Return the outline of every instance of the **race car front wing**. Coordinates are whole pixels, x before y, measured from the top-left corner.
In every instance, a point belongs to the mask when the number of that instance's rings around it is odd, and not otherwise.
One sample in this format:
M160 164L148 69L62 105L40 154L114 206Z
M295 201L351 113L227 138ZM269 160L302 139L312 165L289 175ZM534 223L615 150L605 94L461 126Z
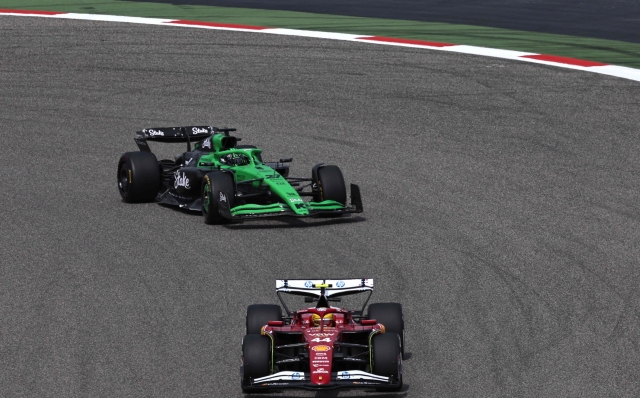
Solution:
M274 373L274 374L250 380L246 387L253 389L262 388L266 389L281 388L298 388L310 390L320 390L344 388L368 388L383 387L392 389L392 388L401 386L401 382L398 378L382 376L358 370L350 370L348 371L331 372L331 382L324 384L314 384L311 382L310 373L304 372L285 371Z
M359 186L351 183L351 206L345 206L336 201L328 200L321 202L306 202L300 205L306 206L308 210L308 214L298 214L292 210L287 204L281 203L274 203L266 205L258 204L251 204L241 205L229 208L227 202L218 202L218 206L220 215L229 220L236 219L245 219L288 216L293 217L309 217L334 216L352 213L363 213L363 207ZM218 201L218 198L213 199Z

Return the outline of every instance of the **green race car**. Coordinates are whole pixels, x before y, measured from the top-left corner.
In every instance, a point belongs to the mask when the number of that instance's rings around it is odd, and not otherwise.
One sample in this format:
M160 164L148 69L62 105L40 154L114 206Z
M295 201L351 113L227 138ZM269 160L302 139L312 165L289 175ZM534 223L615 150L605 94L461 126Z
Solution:
M186 127L150 128L136 132L135 141L141 151L124 153L118 163L118 188L124 202L148 202L153 201L201 212L207 224L220 224L235 220L281 216L307 217L320 216L339 216L363 211L359 187L354 184L350 185L351 203L347 206L347 192L342 173L337 166L318 164L313 167L310 178L299 178L289 177L289 163L293 159L281 159L277 162L262 162L262 150L250 145L237 145L240 139L228 134L236 129L205 126L190 126ZM174 160L158 160L149 147L148 141L167 142L187 142L187 151L176 156Z

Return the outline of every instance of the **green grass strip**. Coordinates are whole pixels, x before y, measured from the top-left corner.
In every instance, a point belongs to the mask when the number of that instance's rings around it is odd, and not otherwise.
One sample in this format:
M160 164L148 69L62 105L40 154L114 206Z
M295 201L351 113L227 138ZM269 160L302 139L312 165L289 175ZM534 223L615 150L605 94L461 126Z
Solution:
M0 8L57 11L81 13L196 20L298 29L406 38L504 49L527 52L557 55L600 62L617 65L640 68L640 44L609 40L540 33L465 25L327 15L296 12L263 10L206 6L177 5L119 0L0 0Z

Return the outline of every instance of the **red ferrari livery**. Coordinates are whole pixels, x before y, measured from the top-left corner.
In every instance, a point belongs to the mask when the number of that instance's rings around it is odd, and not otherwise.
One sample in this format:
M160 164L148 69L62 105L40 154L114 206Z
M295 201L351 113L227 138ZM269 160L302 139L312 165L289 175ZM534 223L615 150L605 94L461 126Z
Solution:
M298 388L316 390L339 388L374 388L379 391L393 391L402 388L402 358L404 354L404 323L401 304L395 303L377 303L369 305L367 315L362 315L373 290L373 279L318 280L276 280L276 291L287 315L283 317L280 305L255 304L248 307L246 320L247 334L243 337L242 350L241 385L244 392L257 392L271 389ZM355 311L331 306L329 302L340 302L340 297L358 293L369 293L361 310ZM305 302L316 302L315 307L290 312L281 293L305 296Z

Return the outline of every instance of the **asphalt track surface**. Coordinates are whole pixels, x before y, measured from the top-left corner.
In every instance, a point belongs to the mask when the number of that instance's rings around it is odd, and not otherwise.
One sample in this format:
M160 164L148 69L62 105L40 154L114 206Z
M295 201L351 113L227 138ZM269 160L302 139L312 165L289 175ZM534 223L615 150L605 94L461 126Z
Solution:
M408 48L304 38L180 28L34 18L0 17L0 119L2 152L0 306L0 396L29 397L147 396L152 397L241 396L238 371L246 305L275 302L275 278L372 277L376 283L375 301L396 301L404 304L409 358L404 364L406 388L399 394L364 392L276 392L276 396L349 397L600 396L640 396L637 371L640 366L639 221L640 145L637 139L640 83L541 65ZM360 217L331 220L262 221L227 227L204 225L200 216L153 204L130 205L122 203L116 189L116 163L122 152L134 150L133 133L138 128L195 123L236 126L244 142L263 146L266 158L294 157L293 174L307 175L316 161L340 165L348 181L361 184L366 212ZM156 145L157 151L170 155L182 148Z
M616 40L640 43L640 31L637 26L640 19L640 3L635 0L610 0L606 1L586 0L559 1L555 0L369 0L271 0L267 2L263 0L136 0L142 2L166 3L182 5L201 5L295 11L336 15L461 24L537 32Z

